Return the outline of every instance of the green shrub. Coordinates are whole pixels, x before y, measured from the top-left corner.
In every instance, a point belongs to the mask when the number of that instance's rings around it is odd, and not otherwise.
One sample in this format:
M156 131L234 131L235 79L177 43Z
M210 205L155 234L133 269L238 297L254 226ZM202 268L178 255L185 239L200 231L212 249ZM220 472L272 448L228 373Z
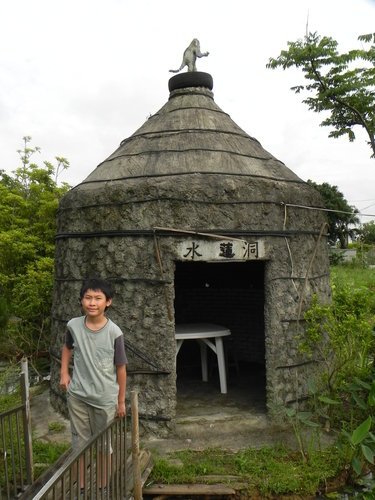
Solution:
M310 356L317 352L325 367L324 375L322 382L330 394L344 385L346 381L351 380L354 376L361 377L366 376L371 369L375 350L373 330L373 319L371 310L373 298L371 291L366 288L354 288L348 285L338 284L332 284L333 299L331 304L321 304L315 296L311 308L305 313L306 331L301 339L300 350Z

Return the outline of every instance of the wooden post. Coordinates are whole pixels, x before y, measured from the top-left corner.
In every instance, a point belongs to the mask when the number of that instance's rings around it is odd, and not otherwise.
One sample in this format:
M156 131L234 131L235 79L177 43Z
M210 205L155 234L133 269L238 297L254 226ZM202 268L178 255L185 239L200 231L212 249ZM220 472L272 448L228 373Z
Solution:
M27 478L28 484L31 484L33 481L33 461L32 438L31 413L30 406L29 384L28 363L27 358L22 358L21 363L21 390L22 404L24 405L23 420L24 433L25 447L25 458Z
M138 391L131 391L131 407L132 429L132 458L133 472L134 494L134 500L142 500L142 495L141 474L140 470L139 449L139 428L138 405Z

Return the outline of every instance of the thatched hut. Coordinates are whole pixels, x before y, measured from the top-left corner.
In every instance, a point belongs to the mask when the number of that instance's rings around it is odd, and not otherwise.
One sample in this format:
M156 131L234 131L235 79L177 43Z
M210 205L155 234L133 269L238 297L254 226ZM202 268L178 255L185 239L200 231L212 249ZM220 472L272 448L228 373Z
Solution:
M78 293L83 277L97 275L112 280L117 293L110 316L124 331L129 361L129 387L139 388L139 413L150 422L173 422L176 406L176 353L175 324L205 322L225 325L231 332L230 348L239 363L256 365L265 370L264 391L268 409L302 400L307 395L307 382L318 366L316 360L303 358L298 349L297 334L303 333L303 315L315 293L324 301L330 297L327 246L324 215L319 209L323 204L317 192L261 146L259 141L245 133L214 101L211 75L195 72L176 75L169 82L170 97L167 103L126 140L81 183L64 196L59 206L52 336L52 400L55 407L65 410L64 396L58 390L59 357L67 319L79 314Z

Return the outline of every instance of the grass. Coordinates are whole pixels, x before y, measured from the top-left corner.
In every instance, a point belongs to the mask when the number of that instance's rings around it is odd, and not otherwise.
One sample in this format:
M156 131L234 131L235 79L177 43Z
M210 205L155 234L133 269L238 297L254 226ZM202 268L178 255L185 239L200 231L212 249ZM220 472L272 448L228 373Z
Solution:
M365 289L369 291L370 311L375 318L375 268L367 268L357 267L351 264L344 265L333 266L330 268L331 276L331 284L337 287L344 286L354 289Z
M55 422L50 422L48 425L48 430L51 432L58 433L63 431L67 427L62 423L57 421Z
M22 403L20 393L20 391L17 391L11 394L1 395L0 398L0 413L1 413L18 406Z
M45 471L55 463L58 459L71 445L67 443L47 443L36 439L33 443L33 453L34 471L34 475L35 479L37 478Z
M345 279L347 283L350 282L355 283L361 285L367 286L372 283L375 286L375 268L357 266L354 264L349 263L330 267L331 274L335 274L340 275Z
M353 287L358 288L366 288L371 291L375 292L375 268L368 268L354 267L351 265L341 265L337 266L333 266L330 268L331 276L331 281L337 285L344 285Z
M234 453L217 448L213 448L202 451L194 451L188 450L171 453L167 458L154 457L155 465L147 483L179 484L196 483L217 483L220 475L220 482L226 484L238 483L250 495L261 495L261 498L271 498L280 495L296 494L301 495L314 495L318 492L323 491L330 480L334 480L341 472L343 465L336 448L332 448L310 454L308 462L303 462L299 454L280 446L257 449L251 448Z

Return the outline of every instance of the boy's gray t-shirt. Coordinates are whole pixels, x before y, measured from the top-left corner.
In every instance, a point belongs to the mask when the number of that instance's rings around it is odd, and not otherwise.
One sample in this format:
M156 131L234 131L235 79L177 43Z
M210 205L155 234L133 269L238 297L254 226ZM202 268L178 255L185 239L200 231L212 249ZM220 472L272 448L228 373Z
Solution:
M122 365L127 364L122 331L110 318L103 328L97 331L90 330L85 324L85 316L70 319L67 325L66 345L70 348L74 348L74 366L72 379L68 389L68 393L95 407L102 408L116 404L118 395L118 387L116 369L116 365Z

